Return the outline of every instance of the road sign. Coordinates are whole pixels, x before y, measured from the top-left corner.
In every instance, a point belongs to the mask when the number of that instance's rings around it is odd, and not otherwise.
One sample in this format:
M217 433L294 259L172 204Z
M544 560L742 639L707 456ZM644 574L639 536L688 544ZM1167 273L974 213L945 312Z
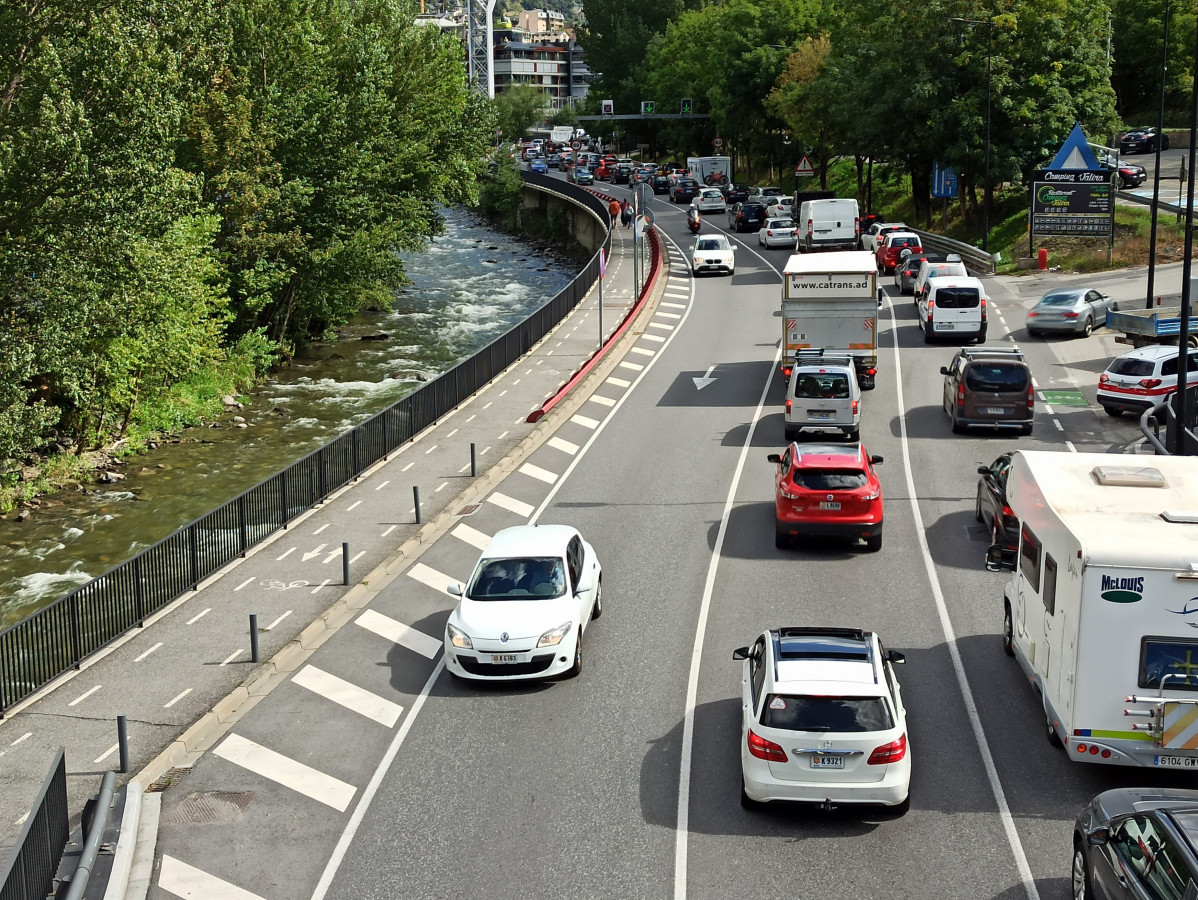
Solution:
M655 111L655 105L654 101L641 101L641 111L642 115L652 115Z
M796 166L795 171L796 176L810 176L814 175L814 168L812 163L808 156L804 154Z
M614 100L603 100L601 103L601 114L605 116L614 115Z
M570 145L573 150L578 151L582 149L582 142L579 140L573 140Z
M683 98L681 101L680 114L691 114L693 110L693 103L691 98Z
M934 162L931 192L931 196L935 198L955 198L957 194L957 176L954 170L948 166L942 166L938 162Z
M716 136L713 140L713 147L717 150L722 149L725 145L724 139L720 136Z

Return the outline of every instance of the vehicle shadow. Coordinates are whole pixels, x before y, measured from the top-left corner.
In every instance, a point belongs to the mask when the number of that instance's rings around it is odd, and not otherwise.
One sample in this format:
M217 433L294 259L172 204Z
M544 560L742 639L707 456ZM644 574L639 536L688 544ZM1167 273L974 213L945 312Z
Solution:
M721 556L746 560L781 559L793 560L797 563L817 563L852 559L855 555L867 553L864 544L835 539L804 538L783 549L774 547L775 507L773 502L735 504L730 511ZM708 546L714 548L719 531L719 522L711 522L708 529Z
M763 449L769 452L780 452L786 447L784 415L781 411L766 415L759 419L755 427L751 447ZM721 438L721 447L741 447L744 443L749 427L748 422L731 427ZM749 462L760 462L766 465L773 465L766 462L765 456L749 457Z
M732 284L736 286L747 285L777 285L779 280L777 274L771 269L756 269L750 272L735 274L732 279Z
M948 419L942 406L925 405L910 408L906 412L905 418L908 436L914 439L939 438L949 438L953 437ZM899 417L893 416L890 423L891 435L897 438L901 436Z
M985 553L991 542L990 527L976 521L971 503L970 508L942 516L929 524L926 530L927 540L932 558L939 565L972 570L984 569Z

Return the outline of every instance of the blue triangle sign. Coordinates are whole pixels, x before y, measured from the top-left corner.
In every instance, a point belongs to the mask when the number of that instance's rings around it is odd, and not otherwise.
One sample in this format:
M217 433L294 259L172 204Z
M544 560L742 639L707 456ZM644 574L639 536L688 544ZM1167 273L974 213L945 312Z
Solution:
M1056 155L1047 168L1053 170L1102 170L1093 153L1090 149L1084 133L1079 122L1075 122L1074 127Z

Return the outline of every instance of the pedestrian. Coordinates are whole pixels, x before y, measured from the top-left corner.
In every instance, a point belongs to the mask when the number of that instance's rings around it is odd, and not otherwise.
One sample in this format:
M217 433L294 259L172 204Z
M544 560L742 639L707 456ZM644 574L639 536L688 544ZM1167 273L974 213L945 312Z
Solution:
M622 223L626 229L631 226L632 218L632 206L630 202L624 199L621 204L621 219Z
M622 211L622 206L620 202L613 198L610 202L608 206L610 217L610 228L614 228L618 217Z

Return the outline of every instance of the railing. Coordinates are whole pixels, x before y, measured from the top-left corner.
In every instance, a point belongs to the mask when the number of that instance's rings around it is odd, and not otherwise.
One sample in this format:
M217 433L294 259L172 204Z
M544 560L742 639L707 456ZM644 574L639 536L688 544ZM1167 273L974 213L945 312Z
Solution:
M1174 392L1166 401L1144 411L1140 418L1140 429L1154 449L1156 455L1173 455L1177 449L1177 435L1179 426L1175 405L1178 394ZM1194 431L1198 423L1198 388L1191 387L1186 392L1187 423L1184 429L1183 455L1198 456L1198 434Z
M32 810L14 844L15 850L3 871L0 883L0 900L42 900L52 893L54 878L70 832L68 803L66 785L65 751L60 747L33 805Z
M595 254L573 281L529 317L483 349L362 424L347 431L329 443L62 598L0 632L0 717L9 708L114 640L285 525L422 431L491 381L538 342L580 302L599 276L599 253ZM522 173L529 183L550 188L591 211L607 233L608 215L605 202L593 193L566 182Z
M940 235L914 228L907 229L920 236L923 247L928 250L946 254L956 254L960 256L970 271L993 274L996 267L996 261L992 255L981 250L973 245Z

